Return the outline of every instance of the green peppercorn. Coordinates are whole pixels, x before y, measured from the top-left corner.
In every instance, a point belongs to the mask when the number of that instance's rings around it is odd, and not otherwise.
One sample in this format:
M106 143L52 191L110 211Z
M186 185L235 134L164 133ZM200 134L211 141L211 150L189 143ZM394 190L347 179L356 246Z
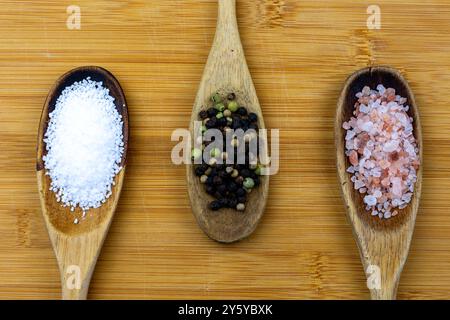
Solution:
M233 100L234 101L230 101L228 104L228 110L230 110L232 112L236 112L238 108L238 106L237 102Z
M214 148L210 150L210 156L213 157L218 157L222 154L221 153L220 149L216 148Z
M224 111L225 109L225 105L223 103L220 103L216 104L214 108L220 112ZM217 115L216 116L217 118Z
M247 179L246 177L243 183L243 186L247 189L252 189L254 186L254 180L251 178L247 177Z
M224 118L222 117L224 116L222 112L219 112L216 116L217 120L218 119Z
M200 149L196 148L195 147L192 151L192 158L196 160L197 159L199 159L202 155L202 151Z
M254 171L256 175L261 175L261 172L262 168L259 164Z
M216 94L213 94L211 98L212 102L216 103L220 103L222 100L222 99L219 93L214 93Z

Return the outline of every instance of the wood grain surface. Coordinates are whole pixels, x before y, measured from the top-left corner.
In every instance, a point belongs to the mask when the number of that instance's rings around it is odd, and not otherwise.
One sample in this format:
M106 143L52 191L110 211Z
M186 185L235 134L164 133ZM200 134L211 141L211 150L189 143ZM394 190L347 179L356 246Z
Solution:
M214 0L128 1L75 1L81 8L81 30L67 30L66 4L59 1L2 1L0 8L0 236L0 299L59 299L60 289L58 269L40 210L35 173L36 136L41 109L51 85L63 73L77 66L98 65L106 68L118 78L125 92L129 107L130 125L129 160L121 200L91 282L89 299L211 298L368 299L369 295L357 248L345 215L336 173L333 128L336 103L346 77L357 69L373 64L390 65L400 70L411 86L420 110L423 130L424 154L422 197L409 257L404 268L398 291L398 299L450 298L450 216L448 207L450 196L450 57L450 2L443 0L377 0L382 12L381 30L368 30L366 8L372 1L237 0L237 7L241 38L267 127L281 129L280 172L272 178L266 212L257 229L248 239L230 246L211 241L199 228L190 210L185 181L185 168L170 163L171 133L176 128L187 128L195 97L214 35L217 5Z

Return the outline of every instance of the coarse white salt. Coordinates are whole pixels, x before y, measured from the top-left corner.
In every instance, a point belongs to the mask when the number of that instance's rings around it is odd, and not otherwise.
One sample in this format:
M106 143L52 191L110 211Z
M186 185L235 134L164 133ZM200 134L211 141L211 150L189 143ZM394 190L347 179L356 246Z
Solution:
M51 189L60 203L64 206L70 206L72 211L78 206L82 209L84 218L86 210L100 207L111 195L115 175L121 171L120 164L124 150L124 146L122 130L123 126L122 118L116 109L113 98L109 93L109 89L104 87L102 82L92 81L89 77L64 89L56 102L55 109L49 115L48 127L44 137L47 153L43 158L47 175L51 178ZM76 223L80 222L76 219Z

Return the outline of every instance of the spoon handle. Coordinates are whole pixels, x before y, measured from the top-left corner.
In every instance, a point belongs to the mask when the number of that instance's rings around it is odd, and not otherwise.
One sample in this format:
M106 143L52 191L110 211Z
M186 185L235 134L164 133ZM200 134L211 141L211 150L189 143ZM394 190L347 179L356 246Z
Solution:
M90 233L75 237L68 237L62 234L57 235L54 239L55 247L55 253L57 258L61 276L62 296L62 300L85 300L87 297L90 281L93 273L103 240L101 235L94 233Z
M360 251L362 260L367 277L367 283L371 296L372 300L392 300L396 299L397 289L403 267L407 258L411 237L411 233L401 231L393 232L374 231L373 229L365 228L358 238L358 244ZM408 229L408 225L399 228L402 229Z
M236 16L236 0L218 0L218 6L219 8L217 24L217 29L218 33L224 32L224 34L229 36L228 31L237 31L238 29L237 21Z

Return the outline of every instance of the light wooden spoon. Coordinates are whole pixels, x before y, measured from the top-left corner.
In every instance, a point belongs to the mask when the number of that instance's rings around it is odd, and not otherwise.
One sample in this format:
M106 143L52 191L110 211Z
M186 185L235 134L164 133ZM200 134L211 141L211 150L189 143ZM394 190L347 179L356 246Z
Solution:
M421 162L423 145L419 113L413 94L407 82L397 70L386 67L369 67L356 72L350 76L345 84L338 102L335 123L335 138L337 154L337 165L338 173L346 206L348 218L352 226L364 268L371 278L367 281L375 285L371 288L369 287L372 299L395 299L400 276L407 257L412 237L421 194L422 172L422 164L417 173L417 180L411 203L396 216L389 219L381 219L372 216L365 209L362 195L354 189L350 174L345 171L350 165L345 153L345 131L342 127L343 122L348 121L352 115L356 99L355 94L361 91L365 85L375 88L379 84L394 88L397 94L408 99L407 103L410 107L408 113L414 120L413 124L414 128L413 132L418 144ZM376 278L378 270L381 277L381 287L377 286Z
M198 113L209 106L209 99L213 93L218 92L225 94L232 92L236 93L238 103L258 115L258 128L264 128L264 121L252 79L247 65L238 30L236 15L236 0L218 0L218 16L217 27L214 41L204 72L193 108L190 125L191 135L194 136L193 127L194 121L199 120ZM205 192L204 187L194 173L193 165L187 165L187 183L192 210L200 227L209 237L220 242L229 243L245 238L253 232L262 216L266 205L269 183L268 176L261 177L261 184L249 196L244 213L231 209L223 209L213 212L208 207L208 203L214 199Z
M126 158L128 143L128 115L125 97L119 83L111 73L99 67L88 66L71 70L58 79L50 91L44 105L39 128L37 151L37 178L42 210L44 218L59 266L61 277L63 299L86 299L91 277L104 240L107 233L116 208L121 190L126 168ZM115 185L109 199L100 208L88 210L85 220L81 219L81 209L77 208L74 212L58 203L54 193L48 189L51 182L49 176L45 175L43 157L46 153L45 143L43 139L48 125L49 115L54 109L56 101L64 88L88 77L96 81L102 81L104 86L110 90L110 95L114 97L117 110L122 116L123 122L124 152L121 165L123 168L115 178ZM79 217L79 224L74 224L74 217Z

